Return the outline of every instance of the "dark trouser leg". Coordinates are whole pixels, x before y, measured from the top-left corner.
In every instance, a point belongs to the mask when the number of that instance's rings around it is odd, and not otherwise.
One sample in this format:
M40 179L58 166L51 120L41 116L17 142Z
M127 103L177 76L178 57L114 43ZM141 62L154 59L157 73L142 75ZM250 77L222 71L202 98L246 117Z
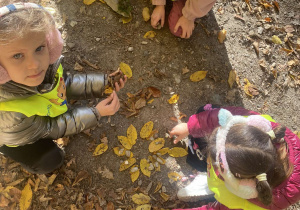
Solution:
M32 144L28 144L23 146L14 147L0 146L0 152L4 154L5 156L9 157L15 161L20 163L26 170L32 173L43 174L49 173L60 167L63 163L64 158L65 154L63 150L62 150L51 140L44 139L36 141Z
M190 146L188 150L188 155L186 161L187 163L197 170L203 172L207 171L206 151L207 146L207 142L205 138L194 138L190 136L189 137L191 140L191 145L197 145L198 149L191 151L191 150ZM199 113L205 111L205 106L201 106L197 111L196 113ZM218 105L212 105L211 108L220 108L220 106ZM200 156L201 158L201 155L203 155L202 158L204 159L200 160L199 157ZM198 156L197 154L198 152Z

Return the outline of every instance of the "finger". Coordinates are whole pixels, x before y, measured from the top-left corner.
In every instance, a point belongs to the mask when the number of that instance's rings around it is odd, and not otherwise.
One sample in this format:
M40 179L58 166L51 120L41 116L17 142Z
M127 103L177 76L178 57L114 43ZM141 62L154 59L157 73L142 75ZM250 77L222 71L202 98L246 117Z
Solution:
M182 138L183 137L179 136L172 142L175 144L177 144Z
M151 24L153 28L156 28L158 21L156 17L151 17Z
M102 103L108 104L109 103L113 100L114 97L113 94L114 93L110 94L107 98L102 101Z
M127 81L128 77L125 75L124 76L124 85Z
M122 89L125 85L125 81L124 83L123 79L120 79L120 89Z
M114 92L113 90L114 97L111 103L112 107L116 107L116 103L117 104L119 100L118 101L118 97L115 90Z
M118 82L115 82L115 89L117 93L120 89Z
M179 26L178 22L177 22L174 28L174 32L175 34L178 30Z
M161 19L161 27L165 26L164 25L165 19L163 16Z

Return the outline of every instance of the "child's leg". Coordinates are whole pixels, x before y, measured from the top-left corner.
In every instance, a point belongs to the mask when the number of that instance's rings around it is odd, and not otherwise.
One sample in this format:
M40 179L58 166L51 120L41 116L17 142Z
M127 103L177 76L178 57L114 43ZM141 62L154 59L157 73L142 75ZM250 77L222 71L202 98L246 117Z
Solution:
M35 143L22 146L14 147L10 147L4 146L0 147L0 152L9 157L15 161L20 163L26 170L32 173L43 174L49 173L53 171L59 167L63 164L64 157L65 155L63 150L62 150L51 140L43 139L45 140L39 140Z
M186 0L178 0L173 2L173 6L168 17L169 28L171 33L176 36L180 37L182 34L182 30L180 26L176 33L174 33L174 29L179 19L183 14L182 15L182 10L185 5Z

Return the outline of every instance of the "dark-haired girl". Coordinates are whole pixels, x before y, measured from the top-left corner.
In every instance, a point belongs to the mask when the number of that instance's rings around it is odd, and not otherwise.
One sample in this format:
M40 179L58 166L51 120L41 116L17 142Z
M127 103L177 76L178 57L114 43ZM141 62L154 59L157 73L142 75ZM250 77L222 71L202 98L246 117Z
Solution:
M213 194L216 201L207 205L197 208L198 210L211 209L247 209L251 210L262 209L284 209L300 200L300 170L299 166L300 142L296 134L275 122L270 116L264 115L239 107L227 107L219 108L208 104L200 109L197 114L190 116L188 123L183 123L174 127L171 132L171 136L177 135L174 143L189 135L192 137L190 144L187 162L198 169L204 171L207 162L207 176L203 179L203 173L199 174L192 183L178 192L178 198L185 201L195 201ZM202 137L209 136L207 141Z

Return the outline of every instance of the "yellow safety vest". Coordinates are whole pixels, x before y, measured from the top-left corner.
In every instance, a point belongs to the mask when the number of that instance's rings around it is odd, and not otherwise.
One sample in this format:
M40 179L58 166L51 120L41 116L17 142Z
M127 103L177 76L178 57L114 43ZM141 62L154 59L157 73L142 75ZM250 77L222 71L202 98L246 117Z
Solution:
M235 209L254 210L267 210L250 202L246 199L239 197L232 193L227 189L223 180L219 179L215 172L210 160L209 158L208 161L208 172L209 170L208 177L208 186L211 191L215 193L215 199L222 204L231 209ZM276 122L268 115L259 115L261 116L268 120L272 122Z
M57 84L53 90L47 93L42 94L38 94L22 99L18 99L4 102L0 102L0 111L9 111L18 112L30 117L34 115L55 117L64 113L67 111L66 88L63 77L63 70L62 65L60 65L55 76Z

